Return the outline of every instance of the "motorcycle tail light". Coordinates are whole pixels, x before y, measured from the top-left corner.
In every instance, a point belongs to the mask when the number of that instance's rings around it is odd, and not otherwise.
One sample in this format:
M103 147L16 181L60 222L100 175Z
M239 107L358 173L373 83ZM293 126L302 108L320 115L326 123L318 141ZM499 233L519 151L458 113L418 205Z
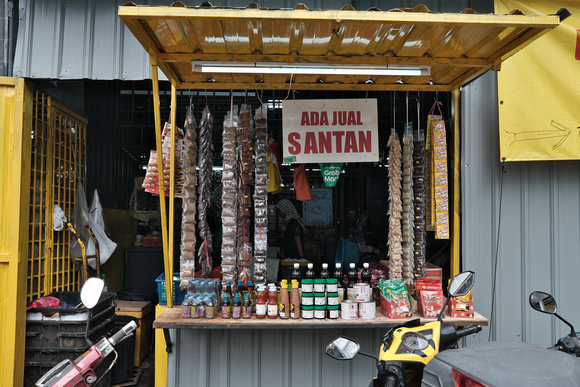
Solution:
M490 387L478 381L477 380L454 369L453 370L453 374L455 382L456 387Z

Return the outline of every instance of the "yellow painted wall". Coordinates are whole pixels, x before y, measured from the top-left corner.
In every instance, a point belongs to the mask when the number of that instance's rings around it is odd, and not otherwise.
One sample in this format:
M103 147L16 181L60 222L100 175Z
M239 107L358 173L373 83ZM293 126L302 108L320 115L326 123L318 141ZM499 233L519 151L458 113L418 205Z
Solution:
M30 181L30 158L32 118L32 90L29 84L22 79L0 77L0 290L0 349L0 386L18 386L23 384L26 320L26 297L29 201Z

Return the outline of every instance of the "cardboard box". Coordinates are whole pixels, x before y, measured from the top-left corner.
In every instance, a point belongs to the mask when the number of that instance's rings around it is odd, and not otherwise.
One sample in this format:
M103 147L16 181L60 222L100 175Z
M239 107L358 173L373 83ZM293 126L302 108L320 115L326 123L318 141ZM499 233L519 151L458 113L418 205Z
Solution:
M385 295L381 293L380 297L381 311L385 316L392 319L403 318L407 318L412 317L412 312L410 311L407 313L397 313L397 312L393 310L393 304Z
M135 332L135 339L134 366L138 367L147 355L152 350L153 336L152 324L154 319L154 305L148 301L132 301L118 300L115 311L116 315L130 316L138 319L139 326Z
M469 304L466 309L468 310L461 310L459 311L455 308L457 308L457 302L455 298L451 298L448 306L449 316L455 318L474 318L474 309L473 300L470 300Z
M442 268L428 262L426 262L426 267L425 272L426 278L437 278L442 285Z

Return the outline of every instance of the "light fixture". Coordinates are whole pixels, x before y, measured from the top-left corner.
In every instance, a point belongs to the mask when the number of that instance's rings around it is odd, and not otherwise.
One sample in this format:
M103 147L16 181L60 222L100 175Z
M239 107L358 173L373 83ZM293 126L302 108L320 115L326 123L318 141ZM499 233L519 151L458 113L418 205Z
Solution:
M195 72L208 73L232 73L255 74L279 74L342 75L364 75L368 76L379 75L402 76L430 76L430 67L426 66L412 66L414 67L383 65L384 66L370 65L332 65L321 63L298 63L290 64L279 62L251 62L249 63L192 61L192 70Z

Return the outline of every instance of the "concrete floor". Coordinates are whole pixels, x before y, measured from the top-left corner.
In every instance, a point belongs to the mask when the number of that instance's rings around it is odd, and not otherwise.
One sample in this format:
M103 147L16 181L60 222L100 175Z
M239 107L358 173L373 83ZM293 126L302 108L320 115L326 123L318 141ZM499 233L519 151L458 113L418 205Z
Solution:
M151 351L142 362L138 368L135 368L133 373L134 377L122 383L111 385L114 387L126 387L130 386L143 387L154 387L155 383L154 377L155 371L155 355L154 351Z

